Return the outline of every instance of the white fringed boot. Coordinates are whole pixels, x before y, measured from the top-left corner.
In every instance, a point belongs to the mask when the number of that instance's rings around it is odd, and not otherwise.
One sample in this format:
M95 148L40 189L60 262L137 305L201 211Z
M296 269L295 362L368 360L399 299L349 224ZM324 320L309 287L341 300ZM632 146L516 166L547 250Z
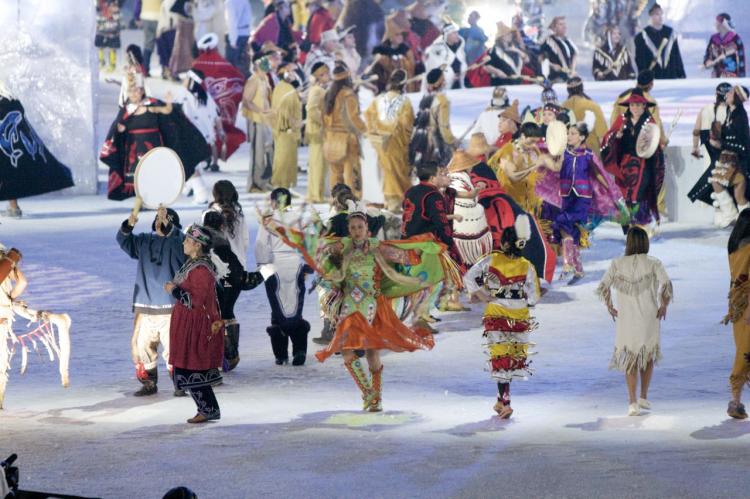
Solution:
M716 194L715 198L718 202L721 212L720 223L717 225L721 228L726 228L737 218L738 212L733 199L729 193L725 190L714 194Z

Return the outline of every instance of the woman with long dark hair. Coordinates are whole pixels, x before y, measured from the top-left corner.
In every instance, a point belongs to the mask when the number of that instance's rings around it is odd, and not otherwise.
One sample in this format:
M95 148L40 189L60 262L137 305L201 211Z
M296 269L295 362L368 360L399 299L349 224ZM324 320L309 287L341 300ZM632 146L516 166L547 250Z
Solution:
M627 234L625 256L613 260L597 289L597 294L605 303L616 325L615 346L609 368L625 372L629 401L628 416L638 416L641 409L649 410L651 406L648 400L648 393L654 365L661 359L660 342L660 321L665 319L668 306L672 300L673 294L672 284L661 262L657 259L648 255L649 241L647 232L639 227L631 227ZM641 397L635 397L639 373L641 382ZM616 291L616 307L612 297L612 289Z
M729 403L727 412L730 417L737 419L746 419L748 416L744 406L741 402L741 396L743 387L746 383L750 383L750 316L748 312L748 295L750 291L750 282L748 278L750 271L750 209L745 209L739 215L735 226L729 239L728 246L729 268L731 277L728 312L724 319L724 324L732 323L736 350L734 364L729 378L732 398Z
M235 315L234 308L241 291L253 289L263 282L260 272L247 272L231 248L229 241L224 236L226 223L222 213L214 211L209 211L204 214L203 222L205 227L210 230L213 243L212 251L223 264L216 265L226 266L226 275L222 276L219 281L220 291L218 295L221 317L224 322L225 329L224 340L224 358L223 369L227 372L233 370L240 362L239 347L239 339L240 327Z
M249 233L242 207L238 201L239 197L235 187L229 180L218 180L213 187L213 200L209 206L208 211L213 211L221 213L224 221L221 231L223 235L229 242L230 246L240 262L243 268L247 269L247 253L249 246Z
M331 185L343 183L351 187L355 196L362 197L362 182L360 158L361 154L360 137L366 132L367 128L360 115L359 100L353 88L349 69L339 64L333 71L333 82L325 95L323 120L324 126L324 139L323 150L325 159L329 163L331 171Z
M166 282L163 288L177 300L172 312L170 327L170 363L174 369L174 376L177 389L189 391L199 411L194 417L187 420L188 423L203 423L207 421L220 419L220 409L212 388L213 384L221 382L221 373L215 368L222 363L223 341L223 324L220 313L216 289L217 271L209 256L212 244L211 233L202 226L194 225L188 228L183 245L187 260L171 281Z

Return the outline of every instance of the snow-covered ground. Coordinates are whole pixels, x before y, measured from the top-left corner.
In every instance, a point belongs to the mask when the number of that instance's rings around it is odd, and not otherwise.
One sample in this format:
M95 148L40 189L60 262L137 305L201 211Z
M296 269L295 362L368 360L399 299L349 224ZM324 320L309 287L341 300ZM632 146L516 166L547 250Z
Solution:
M34 355L27 375L20 377L16 358L4 409L0 414L0 453L18 452L24 487L104 497L156 497L175 484L187 484L202 497L298 496L305 497L415 497L419 496L512 497L735 497L747 494L747 464L750 423L729 420L724 411L728 399L727 378L734 354L730 328L720 326L727 291L726 232L669 223L651 249L674 279L676 298L663 329L664 361L655 373L651 395L654 411L641 417L627 417L623 376L606 370L615 335L613 324L593 292L610 259L622 253L623 239L618 227L606 226L597 231L592 249L584 254L587 278L574 288L556 284L534 312L542 326L536 333L536 374L527 382L513 383L514 418L500 422L491 410L495 388L484 368L479 306L469 312L444 315L434 351L385 355L385 413L373 415L360 413L357 390L337 357L321 365L311 357L305 367L275 366L265 330L270 314L262 288L244 294L238 303L242 362L217 391L223 416L220 422L195 428L183 421L195 413L191 399L174 399L166 381L157 396L139 400L130 395L137 386L128 351L132 320L129 307L135 266L118 248L113 237L129 207L96 197L26 199L27 219L2 221L0 240L22 249L30 282L28 302L72 314L73 349L70 389L60 388L53 365ZM176 207L185 223L196 219L200 210L185 200ZM316 333L320 327L315 300L308 295L305 314ZM138 228L145 229L151 214L144 213ZM242 173L224 174L241 184ZM242 195L247 211L254 201Z
M500 422L491 410L496 389L485 370L478 305L470 312L444 315L433 351L384 355L384 414L361 414L357 390L337 357L319 365L311 355L305 367L275 366L265 330L271 315L262 287L244 294L236 307L242 327L240 365L217 391L223 418L217 423L196 427L183 422L195 413L191 399L173 398L162 366L162 392L144 400L130 396L137 386L128 350L133 320L130 307L135 266L116 245L115 235L131 204L106 201L103 196L51 196L22 200L24 220L0 219L0 242L22 249L30 285L27 298L32 306L67 312L72 316L71 388L61 388L53 365L33 355L27 375L19 376L16 356L0 425L0 455L18 452L23 487L102 497L159 497L172 486L185 483L203 497L490 497L735 497L748 495L747 465L750 423L731 420L725 415L729 372L734 356L731 328L718 324L725 311L728 276L725 247L728 232L687 224L665 224L651 251L662 260L674 281L676 298L663 328L663 361L655 374L650 395L654 409L647 415L629 418L623 376L607 370L615 326L592 292L611 259L624 251L620 227L608 225L597 230L591 249L583 254L587 277L574 288L556 283L534 312L541 325L536 335L535 375L527 382L513 383L514 418ZM709 100L714 81L689 81L667 87L658 82L655 95L675 110L693 100ZM455 132L461 133L489 100L489 88L452 94ZM246 145L210 181L228 177L243 193L248 160ZM115 85L102 85L99 95L99 137L112 120ZM175 206L185 225L197 219L201 210L184 198ZM315 296L307 296L306 315L316 336L321 326ZM608 104L621 89L609 84L590 90L593 98ZM257 227L252 214L259 197L241 193L253 240ZM511 88L511 95L531 105L538 97L538 87ZM694 118L692 105L675 137L686 137ZM137 229L146 231L153 213L145 212ZM304 192L304 175L297 190Z

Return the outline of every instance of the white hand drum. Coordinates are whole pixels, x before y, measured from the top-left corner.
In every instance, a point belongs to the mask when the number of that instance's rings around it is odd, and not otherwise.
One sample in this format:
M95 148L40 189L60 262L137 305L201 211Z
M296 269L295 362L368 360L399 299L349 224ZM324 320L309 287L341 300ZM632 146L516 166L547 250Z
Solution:
M145 154L139 161L134 178L134 183L137 196L147 208L157 209L161 206L168 206L174 203L182 192L185 180L184 168L178 155L172 149L165 147L156 147Z

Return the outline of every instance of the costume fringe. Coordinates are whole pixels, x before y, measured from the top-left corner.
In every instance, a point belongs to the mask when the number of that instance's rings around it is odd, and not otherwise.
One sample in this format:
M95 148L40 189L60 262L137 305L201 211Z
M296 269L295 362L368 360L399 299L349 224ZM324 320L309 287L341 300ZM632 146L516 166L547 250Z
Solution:
M741 319L744 315L748 305L748 296L750 292L750 281L746 280L738 285L737 281L733 283L728 296L728 311L721 323L726 325L730 322L735 323Z
M615 348L609 365L609 369L616 370L627 373L632 372L634 368L640 371L645 370L649 362L653 362L655 366L662 359L659 343L651 347L643 346L637 353L631 352L626 349L619 350Z
M458 289L460 290L464 288L463 280L461 274L460 268L446 252L443 252L438 256L444 273L446 283L450 283Z
M461 239L454 236L454 241L464 263L468 265L472 265L480 260L492 251L493 241L492 234L487 230L481 237L473 239Z
M578 225L579 231L579 247L582 249L586 249L591 246L590 241L590 232L585 228L581 225Z

